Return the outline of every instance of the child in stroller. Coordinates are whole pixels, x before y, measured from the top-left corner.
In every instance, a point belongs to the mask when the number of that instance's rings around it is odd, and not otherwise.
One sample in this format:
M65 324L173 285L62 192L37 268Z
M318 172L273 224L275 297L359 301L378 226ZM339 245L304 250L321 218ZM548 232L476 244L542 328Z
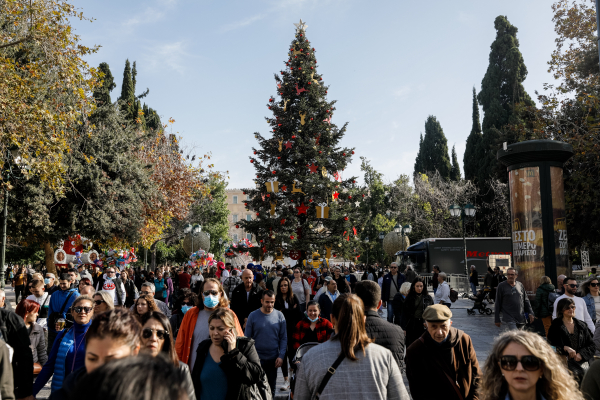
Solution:
M481 290L476 296L470 296L469 298L474 301L474 305L471 309L467 309L467 313L470 315L474 315L476 310L478 310L480 314L484 314L491 315L493 311L492 309L487 307L487 303L484 299L487 293L485 290Z

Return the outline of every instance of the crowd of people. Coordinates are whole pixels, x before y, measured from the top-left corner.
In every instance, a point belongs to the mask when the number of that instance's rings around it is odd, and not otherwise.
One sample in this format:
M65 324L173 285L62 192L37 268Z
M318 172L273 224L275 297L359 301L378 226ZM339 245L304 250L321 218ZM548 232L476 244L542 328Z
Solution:
M213 268L162 266L153 271L109 266L103 269L71 266L54 274L25 267L11 270L8 278L19 298L14 312L6 304L4 291L0 291L0 399L34 399L50 381L50 399L187 399L268 399L292 389L294 399L491 399L600 399L600 363L592 363L600 341L593 332L600 303L598 280L593 275L578 292L577 280L567 277L559 278L557 290L544 277L533 308L514 269L508 269L505 280L495 279L495 311L495 322L502 330L481 370L470 335L452 326L452 303L446 274L436 265L432 279L433 293L428 292L428 282L413 269L392 264L388 267L370 266L359 273L346 266L318 269L277 265L267 268L251 264L238 267L220 262ZM547 338L522 328L537 317L543 319ZM302 346L310 346L297 364L294 355ZM284 376L284 386L275 387L279 368ZM407 375L408 389L401 375Z

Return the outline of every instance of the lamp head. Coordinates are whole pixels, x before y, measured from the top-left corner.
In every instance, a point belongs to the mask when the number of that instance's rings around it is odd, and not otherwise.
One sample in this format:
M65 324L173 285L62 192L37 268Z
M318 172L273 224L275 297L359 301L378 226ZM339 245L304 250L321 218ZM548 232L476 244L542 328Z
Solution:
M468 203L470 204L466 204L464 208L465 212L465 214L469 217L474 217L476 212L476 211L475 207L472 204Z
M410 234L412 231L412 226L409 224L408 224L403 227L403 232L406 234Z
M396 224L394 228L393 227L395 233L401 233L401 229L402 229L400 225L398 224Z
M461 207L455 204L454 204L449 207L449 210L452 217L460 217L461 213Z

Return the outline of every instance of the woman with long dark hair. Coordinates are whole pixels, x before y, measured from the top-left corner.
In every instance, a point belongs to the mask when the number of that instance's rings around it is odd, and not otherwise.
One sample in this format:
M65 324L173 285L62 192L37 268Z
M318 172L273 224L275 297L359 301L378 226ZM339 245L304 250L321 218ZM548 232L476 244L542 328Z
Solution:
M288 369L288 360L290 366L294 356L293 341L293 336L297 323L304 317L297 297L293 292L291 281L287 277L283 277L278 281L274 308L283 313L286 321L286 328L288 348L281 367L284 378L284 384L281 388L281 390L289 390Z
M422 317L424 311L428 306L433 305L433 301L431 297L428 293L426 284L421 276L414 279L414 280L404 302L400 325L402 329L406 332L406 339L405 343L407 348L425 332L425 322Z
M306 352L299 367L293 400L308 400L314 398L323 380L332 367L335 371L320 394L320 399L351 399L355 400L388 399L409 399L398 365L390 351L374 343L367 335L365 328L365 318L363 302L359 297L353 294L342 294L334 301L332 312L332 321L336 335L326 342L314 347Z
M189 400L194 400L196 399L193 385L188 365L179 361L175 349L175 344L172 333L172 328L166 316L160 312L150 312L142 316L141 353L149 354L154 357L162 355L176 366L182 376Z

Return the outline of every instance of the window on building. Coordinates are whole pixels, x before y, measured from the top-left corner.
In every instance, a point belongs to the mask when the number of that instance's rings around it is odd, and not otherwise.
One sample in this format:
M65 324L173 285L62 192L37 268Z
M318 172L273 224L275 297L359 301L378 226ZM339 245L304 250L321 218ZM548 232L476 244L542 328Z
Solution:
M247 221L251 221L252 219L252 215L250 214L246 214L246 219Z
M232 203L234 204L238 204L238 197L239 196L235 195L233 196L232 197Z
M238 221L238 214L233 214L232 217L232 221L233 223L237 223Z
M233 237L233 241L236 242L238 241L238 234L234 234L232 235Z
M248 233L247 232L246 237L247 239L251 241L252 239L252 234Z

